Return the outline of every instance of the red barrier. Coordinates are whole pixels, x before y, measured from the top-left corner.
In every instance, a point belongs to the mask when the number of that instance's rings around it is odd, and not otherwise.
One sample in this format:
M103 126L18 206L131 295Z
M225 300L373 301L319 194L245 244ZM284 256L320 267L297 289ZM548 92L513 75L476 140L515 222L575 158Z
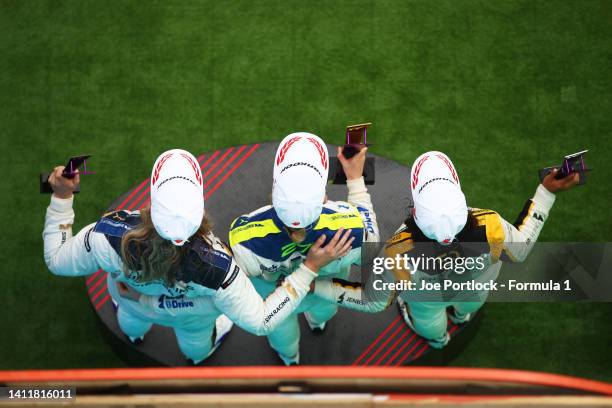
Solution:
M0 382L18 383L100 381L208 379L278 379L289 380L335 378L361 378L454 381L482 381L543 386L567 389L612 396L612 383L607 383L562 375L516 370L446 367L353 367L308 366L294 367L273 367L267 366L257 367L249 366L247 367L197 367L151 368L89 369L0 371Z

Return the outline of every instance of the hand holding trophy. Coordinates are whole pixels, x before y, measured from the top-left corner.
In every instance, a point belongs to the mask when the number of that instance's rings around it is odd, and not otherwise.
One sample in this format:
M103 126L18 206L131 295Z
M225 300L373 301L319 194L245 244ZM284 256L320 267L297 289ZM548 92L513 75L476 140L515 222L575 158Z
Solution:
M347 126L346 130L345 145L338 148L338 155L330 163L330 178L333 184L346 184L347 179L356 179L363 175L366 184L374 184L375 180L375 162L373 157L366 157L368 144L367 141L367 129L372 123L362 123L364 124L351 125Z

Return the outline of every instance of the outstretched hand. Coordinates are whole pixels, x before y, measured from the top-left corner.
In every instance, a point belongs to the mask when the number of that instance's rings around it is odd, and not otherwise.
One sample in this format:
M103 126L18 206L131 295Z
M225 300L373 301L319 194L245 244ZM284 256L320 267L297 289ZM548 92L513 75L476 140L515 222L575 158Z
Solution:
M363 147L359 152L349 159L344 156L343 151L344 147L339 146L337 156L342 166L347 179L348 180L353 180L358 179L362 177L365 163L366 154L368 149L367 147Z
M304 263L308 268L317 273L319 269L331 262L346 255L351 250L351 246L354 239L351 235L351 230L345 230L340 228L326 246L322 247L326 239L325 235L321 235L309 250Z
M53 195L59 198L64 199L71 198L78 185L80 182L80 176L77 169L75 178L69 179L62 176L62 173L65 167L66 166L56 166L49 176L48 181L53 191Z
M552 193L555 193L559 191L564 191L570 189L578 184L580 175L576 172L574 172L561 179L556 179L555 177L559 170L554 168L549 174L544 177L542 183L547 190Z

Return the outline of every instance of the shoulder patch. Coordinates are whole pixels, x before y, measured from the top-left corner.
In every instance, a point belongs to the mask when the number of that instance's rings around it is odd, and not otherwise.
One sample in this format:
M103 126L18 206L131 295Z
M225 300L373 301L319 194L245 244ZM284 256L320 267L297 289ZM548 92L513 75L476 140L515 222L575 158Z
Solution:
M183 259L177 275L177 280L187 283L193 283L215 290L219 289L222 285L230 269L232 259L230 255L221 251L211 248L201 239L196 239L191 245Z
M396 233L393 237L388 240L384 248L385 257L390 258L394 258L398 255L402 255L407 253L414 249L414 243L411 232L407 232L405 228ZM410 281L411 277L410 270L402 268L398 268L394 265L391 270L396 280L401 281Z
M393 257L398 254L404 254L410 251L414 248L414 242L412 238L412 233L404 231L400 231L390 238L386 243L384 251L386 256Z
M505 240L505 236L499 214L492 212L485 215L485 221L487 241L491 244L492 243L503 243Z
M341 212L337 212L330 209L324 208L319 220L313 230L329 229L335 231L341 228L348 229L364 229L364 224L358 210L354 207L353 207L348 210Z
M505 235L499 214L493 210L481 209L472 209L472 214L476 221L476 225L473 229L478 232L476 237L470 240L474 242L486 241L489 245L490 254L493 262L497 262L504 248Z
M123 235L141 223L140 213L131 213L124 210L120 210L118 211L114 211L104 214L103 216L96 224L93 228L93 231L104 235L115 251L119 254L121 253L120 248Z
M126 232L132 229L141 222L139 214L132 214L123 210L103 214L105 215L98 221L94 227L94 231L105 234L106 235L122 237Z
M472 209L472 214L476 220L477 227L484 227L486 231L486 238L488 243L495 243L504 242L505 236L499 215L494 210L478 209Z
M414 249L415 235L416 231L411 230L409 223L403 225L391 238L387 240L384 249L385 258L394 258L398 255L406 254ZM410 271L402 268L397 268L394 266L391 270L396 280L401 281L410 281L411 277Z
M477 219L479 225L484 225L487 216L492 214L496 214L496 212L492 210L486 209L480 209L472 208L471 211L472 215Z
M280 233L281 231L276 225L272 219L258 220L251 221L246 217L239 217L232 225L229 235L231 247L254 238L262 238L268 235L273 234Z

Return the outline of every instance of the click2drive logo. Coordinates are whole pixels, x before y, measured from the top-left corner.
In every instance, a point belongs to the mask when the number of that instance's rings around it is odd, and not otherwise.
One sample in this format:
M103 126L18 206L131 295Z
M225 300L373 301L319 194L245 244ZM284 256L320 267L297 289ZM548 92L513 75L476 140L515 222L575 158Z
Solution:
M179 309L183 308L194 307L194 302L184 299L184 296L173 297L169 297L165 295L160 295L158 302L158 308L163 309Z

